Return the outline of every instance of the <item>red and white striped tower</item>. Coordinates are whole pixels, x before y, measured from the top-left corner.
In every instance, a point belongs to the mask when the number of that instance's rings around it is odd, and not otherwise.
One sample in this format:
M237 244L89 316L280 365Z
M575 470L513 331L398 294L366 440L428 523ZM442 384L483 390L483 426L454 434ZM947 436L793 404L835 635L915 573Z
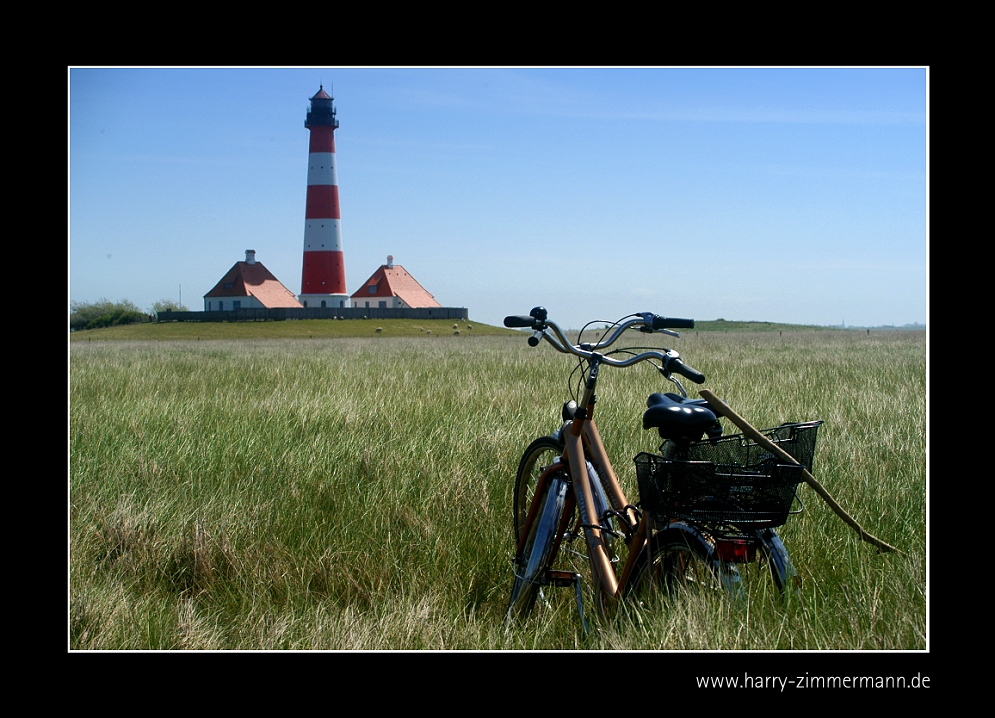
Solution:
M301 293L298 300L306 307L346 307L349 299L346 289L334 142L334 132L339 126L332 97L320 86L319 90L311 99L304 126L310 130L309 161L307 181L306 214Z

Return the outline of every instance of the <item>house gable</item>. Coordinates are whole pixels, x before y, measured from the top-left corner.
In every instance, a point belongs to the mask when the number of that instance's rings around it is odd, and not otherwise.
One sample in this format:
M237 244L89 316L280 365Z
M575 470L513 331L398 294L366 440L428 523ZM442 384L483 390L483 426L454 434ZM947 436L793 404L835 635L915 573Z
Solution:
M289 290L261 263L254 261L254 253L249 250L246 257L252 261L238 261L208 293L204 295L205 306L210 299L224 300L229 298L234 301L244 298L250 298L264 308L298 308L302 306L293 293Z
M441 306L430 293L401 266L393 264L392 258L388 258L388 264L382 265L362 284L360 289L350 296L353 306L361 306L366 302L379 301L396 298L395 306L415 308L432 308Z

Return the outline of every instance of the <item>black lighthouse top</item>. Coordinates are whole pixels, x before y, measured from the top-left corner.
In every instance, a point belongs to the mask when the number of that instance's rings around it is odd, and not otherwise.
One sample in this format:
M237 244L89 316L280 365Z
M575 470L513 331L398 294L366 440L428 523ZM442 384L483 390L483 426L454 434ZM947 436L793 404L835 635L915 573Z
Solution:
M336 117L336 110L333 104L334 98L323 90L323 85L319 85L319 90L314 96L310 98L310 107L307 113L305 124L306 129L315 126L330 126L334 128L339 128L339 123Z

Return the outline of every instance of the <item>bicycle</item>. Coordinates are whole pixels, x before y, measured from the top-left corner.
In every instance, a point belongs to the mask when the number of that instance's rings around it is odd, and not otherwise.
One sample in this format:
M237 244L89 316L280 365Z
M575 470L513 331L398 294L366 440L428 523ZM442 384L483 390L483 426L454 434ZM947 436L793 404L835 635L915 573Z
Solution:
M516 544L514 580L506 621L527 615L549 587L574 587L581 622L588 631L583 602L583 563L590 572L599 614L608 613L620 600L635 597L645 603L651 594L711 588L736 595L741 587L740 564L766 561L776 587L783 592L796 573L776 529L801 508L795 490L812 463L819 421L790 423L762 431L763 445L741 434L723 436L721 400L691 399L675 374L702 385L706 376L684 363L676 350L632 347L602 353L630 329L679 337L675 329L694 328L692 319L667 318L648 312L630 315L610 324L598 342L584 343L572 344L543 307L534 307L529 316L515 315L504 319L506 327L533 329L527 343L534 347L544 340L561 353L576 355L581 373L575 398L563 404L560 429L533 441L523 453L515 480L513 521ZM658 454L642 452L634 458L640 502L631 504L622 489L593 418L600 368L630 366L649 361L679 392L651 393L643 419L643 429L656 429L663 441ZM628 558L622 563L614 549L627 546ZM771 454L768 442L788 455Z

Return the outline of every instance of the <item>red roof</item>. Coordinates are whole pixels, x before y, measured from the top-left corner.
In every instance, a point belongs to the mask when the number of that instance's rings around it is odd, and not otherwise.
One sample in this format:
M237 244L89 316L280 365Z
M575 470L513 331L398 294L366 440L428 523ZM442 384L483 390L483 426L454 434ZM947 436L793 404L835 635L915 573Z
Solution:
M266 308L301 307L294 294L278 281L273 274L259 262L249 263L241 260L234 265L205 297L241 297L252 296Z
M396 264L391 266L383 265L350 297L357 300L374 297L390 297L397 296L406 306L414 308L441 307L434 297L417 282L402 266Z

